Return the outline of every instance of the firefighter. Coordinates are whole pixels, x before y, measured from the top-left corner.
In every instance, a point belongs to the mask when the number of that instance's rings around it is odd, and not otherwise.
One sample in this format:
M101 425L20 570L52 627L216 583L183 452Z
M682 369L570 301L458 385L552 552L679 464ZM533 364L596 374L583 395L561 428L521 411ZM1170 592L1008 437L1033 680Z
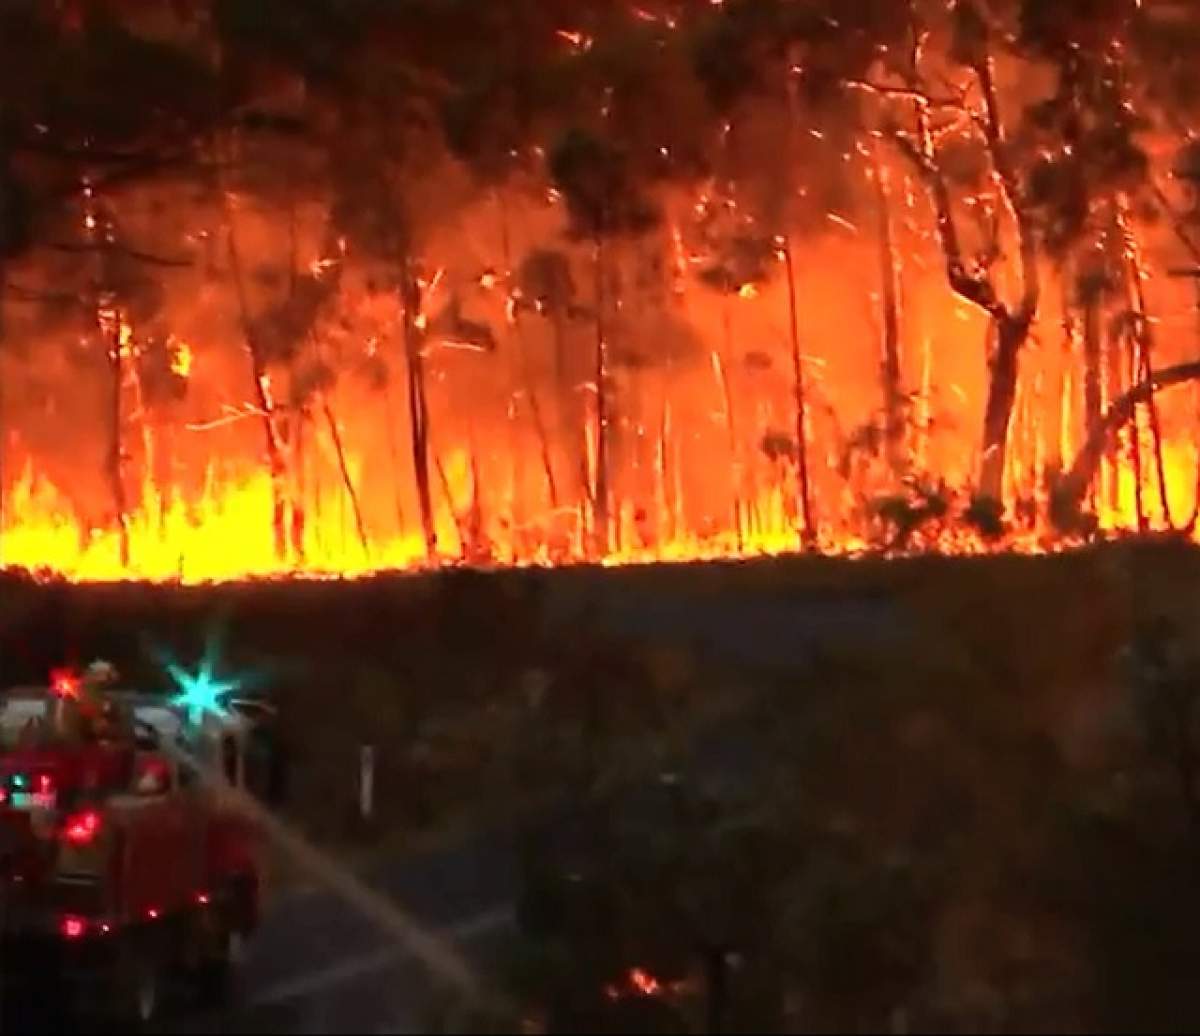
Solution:
M52 720L55 733L58 737L73 743L88 741L117 742L125 740L130 732L128 723L119 706L110 699L107 694L116 684L119 678L116 668L106 660L96 660L90 664L79 679L69 677L56 697Z

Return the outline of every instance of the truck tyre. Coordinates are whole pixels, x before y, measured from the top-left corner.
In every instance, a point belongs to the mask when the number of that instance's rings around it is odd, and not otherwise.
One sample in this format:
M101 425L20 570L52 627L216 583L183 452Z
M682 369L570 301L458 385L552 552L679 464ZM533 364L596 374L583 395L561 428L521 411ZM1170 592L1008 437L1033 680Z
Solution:
M115 1021L132 1032L146 1032L157 1021L161 1013L162 985L162 972L159 963L148 949L136 948L124 953L118 963L114 991L113 1015Z
M197 990L202 1007L224 1007L236 999L240 969L244 956L245 939L241 932L230 926L224 926L221 931L214 934L197 976Z

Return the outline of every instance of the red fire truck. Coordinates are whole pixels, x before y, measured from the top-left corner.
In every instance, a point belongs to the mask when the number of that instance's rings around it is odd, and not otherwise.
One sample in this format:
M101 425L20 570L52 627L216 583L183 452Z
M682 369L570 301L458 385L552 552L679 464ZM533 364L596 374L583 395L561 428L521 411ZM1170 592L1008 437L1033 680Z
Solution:
M247 778L246 751L257 717L234 708L192 723L163 697L107 689L97 697L79 696L75 678L59 674L51 687L11 691L0 696L0 996L7 1010L36 1010L38 996L50 995L57 1007L69 999L71 1012L93 1013L137 1028L156 1018L167 991L183 988L206 998L220 996L244 939L256 925L260 890L255 832L237 805Z

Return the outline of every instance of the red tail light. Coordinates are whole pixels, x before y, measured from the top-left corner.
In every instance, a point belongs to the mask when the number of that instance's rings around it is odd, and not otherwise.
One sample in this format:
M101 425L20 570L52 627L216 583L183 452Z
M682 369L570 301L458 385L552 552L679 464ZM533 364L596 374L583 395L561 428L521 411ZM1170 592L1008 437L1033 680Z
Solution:
M72 915L66 915L61 919L60 926L60 932L63 938L70 940L78 939L85 934L87 925L85 920L79 917Z
M38 774L36 781L36 790L38 794L47 795L52 794L55 789L53 777L49 774Z
M88 809L69 816L64 825L62 833L63 839L74 846L83 846L92 842L101 829L101 817L97 811Z

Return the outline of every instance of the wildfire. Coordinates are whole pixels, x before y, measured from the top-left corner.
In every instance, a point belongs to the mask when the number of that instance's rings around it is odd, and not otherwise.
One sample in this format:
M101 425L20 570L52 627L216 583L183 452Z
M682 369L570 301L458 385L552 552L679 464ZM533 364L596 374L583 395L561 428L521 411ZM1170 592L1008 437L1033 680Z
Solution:
M1041 111L1059 47L1005 41L981 25L988 61L966 61L933 30L921 34L902 77L891 59L859 68L860 42L840 56L838 39L889 38L887 18L828 36L805 29L785 48L756 37L765 26L716 0L704 11L640 0L625 7L646 47L616 62L619 18L556 26L530 58L561 75L568 108L524 112L531 75L505 87L511 104L470 111L477 84L453 79L470 61L401 78L486 144L488 177L461 176L480 155L428 125L430 148L371 146L387 104L358 104L355 91L295 90L306 132L269 134L251 148L232 127L203 163L221 182L201 193L151 169L112 170L126 152L111 141L49 139L46 154L78 166L76 241L43 240L6 260L0 463L0 564L80 580L140 579L197 582L268 576L353 577L381 570L454 565L626 564L772 556L803 550L834 554L1061 550L1099 533L1169 531L1196 538L1200 488L1194 286L1161 276L1181 250L1198 255L1173 156L1188 141L1173 120L1151 117L1127 148L1155 136L1143 173L1100 176L1072 206L1056 195L1087 176L1040 177L1079 158L1081 129L1157 105L1127 41L1116 40L1099 66L1119 105L1072 113L1068 133ZM756 67L762 83L733 83L705 49L712 42L741 49L728 68ZM842 126L836 96L843 87L863 109ZM1071 240L1050 245L1058 222L1070 223ZM714 87L741 97L706 105ZM345 52L348 75L368 52ZM1071 104L1103 105L1081 88ZM440 62L441 44L413 49Z
M649 998L669 996L675 997L695 992L696 985L694 980L686 978L675 981L663 981L643 967L632 967L622 977L621 981L607 984L604 988L605 996L614 1001L627 997L642 997Z
M199 499L186 500L179 493L164 496L148 481L127 520L132 560L123 566L116 529L82 527L68 500L28 465L9 496L0 548L3 565L83 581L134 579L196 583L279 576L354 578L380 571L427 567L429 561L423 539L416 529L388 537L373 537L364 551L344 506L310 512L301 551L284 558L276 555L271 529L273 502L271 476L261 471L227 484L210 479ZM447 495L437 514L438 564L550 565L593 560L577 516L570 511L528 516L519 528L507 514L485 519L473 545L470 531L473 490L469 457L458 451L442 466ZM670 524L667 515L651 518L628 503L618 509L613 549L599 559L605 566L779 556L797 551L797 534L788 496L778 490L765 490L746 502L741 535L726 524L683 528L656 540L647 526ZM1040 527L1012 532L994 541L959 521L934 523L903 549L968 555L993 552L1043 553L1070 548L1073 541ZM824 524L816 546L825 553L859 557L882 547L865 529ZM1123 468L1112 491L1123 506L1102 512L1101 527L1112 531L1135 528L1133 473ZM1168 482L1181 503L1187 502L1196 459L1192 451L1176 448L1168 454ZM488 544L482 554L470 552L481 543Z
M187 378L191 376L193 364L193 352L186 342L179 341L173 341L171 345L169 362L171 371L180 378Z
M635 968L630 973L629 977L631 985L641 993L647 996L657 995L662 989L661 985L655 977L641 968Z

